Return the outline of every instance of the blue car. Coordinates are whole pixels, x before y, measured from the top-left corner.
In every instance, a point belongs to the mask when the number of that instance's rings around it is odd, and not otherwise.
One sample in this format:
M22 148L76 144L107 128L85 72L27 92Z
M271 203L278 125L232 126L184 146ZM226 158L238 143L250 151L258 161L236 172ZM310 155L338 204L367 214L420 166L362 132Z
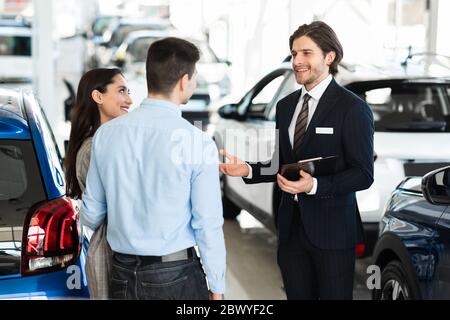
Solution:
M73 299L88 298L84 266L88 243L83 234L79 224L79 207L76 202L65 196L65 184L61 158L51 130L42 109L33 95L17 91L0 89L0 299Z
M381 279L379 288L373 291L373 298L379 300L439 299L450 299L450 167L445 167L429 173L422 178L413 177L407 178L398 186L388 202L385 214L380 225L380 234L373 256L375 265L381 268Z

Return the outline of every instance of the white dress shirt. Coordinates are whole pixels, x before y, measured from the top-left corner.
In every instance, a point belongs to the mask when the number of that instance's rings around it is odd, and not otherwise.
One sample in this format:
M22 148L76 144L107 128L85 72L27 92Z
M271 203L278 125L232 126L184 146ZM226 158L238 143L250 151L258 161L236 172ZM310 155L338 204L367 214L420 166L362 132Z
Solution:
M307 94L311 97L308 103L308 115L307 130L312 119L318 105L320 99L333 79L332 75L330 74L310 91L307 91L305 87L302 88L302 92L300 98L288 129L290 143L292 148L294 144L294 138L296 122L299 115L301 111L305 95ZM317 191L317 179L313 177L314 184L313 188L308 195L315 195ZM252 169L249 165L250 174L245 178L252 179Z

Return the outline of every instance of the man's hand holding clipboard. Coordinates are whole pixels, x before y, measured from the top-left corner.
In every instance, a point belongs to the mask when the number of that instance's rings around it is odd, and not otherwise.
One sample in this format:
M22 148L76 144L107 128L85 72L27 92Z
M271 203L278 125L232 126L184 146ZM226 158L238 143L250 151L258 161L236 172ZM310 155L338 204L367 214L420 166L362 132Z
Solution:
M336 166L337 156L333 156L324 158L320 157L311 159L302 160L296 163L288 164L282 166L281 171L281 175L287 179L291 181L295 181L299 180L300 176L300 171L304 171L314 177L321 176L325 176L334 174Z
M280 174L277 175L277 181L280 188L283 191L293 195L304 193L310 194L314 187L314 177L330 175L335 172L337 156L331 156L333 157L321 158L316 158L303 160L296 163L288 164L282 166Z

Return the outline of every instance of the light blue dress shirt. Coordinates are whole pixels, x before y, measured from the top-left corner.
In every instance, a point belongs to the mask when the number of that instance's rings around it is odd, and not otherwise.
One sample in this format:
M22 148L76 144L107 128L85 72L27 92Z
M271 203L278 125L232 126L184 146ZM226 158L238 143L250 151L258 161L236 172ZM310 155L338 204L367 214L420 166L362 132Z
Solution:
M210 290L214 293L224 293L225 289L226 257L223 230L223 221L217 149L211 138L182 118L179 107L167 101L151 99L145 99L140 107L126 115L116 118L101 126L94 136L90 164L81 211L81 223L95 230L103 221L107 212L108 220L107 239L113 251L128 254L148 256L153 255L158 256L170 254L197 245L207 277Z

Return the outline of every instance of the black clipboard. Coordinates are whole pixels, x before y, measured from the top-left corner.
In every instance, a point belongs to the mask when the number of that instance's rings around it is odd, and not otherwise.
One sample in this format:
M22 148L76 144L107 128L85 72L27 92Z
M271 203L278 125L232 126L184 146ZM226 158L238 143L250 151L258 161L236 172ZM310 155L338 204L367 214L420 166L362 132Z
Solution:
M282 166L281 171L281 175L287 179L291 181L298 181L300 178L300 169L308 173L314 177L331 175L335 173L338 156L331 156L323 158L322 157L303 160L299 161L300 162L284 165Z

